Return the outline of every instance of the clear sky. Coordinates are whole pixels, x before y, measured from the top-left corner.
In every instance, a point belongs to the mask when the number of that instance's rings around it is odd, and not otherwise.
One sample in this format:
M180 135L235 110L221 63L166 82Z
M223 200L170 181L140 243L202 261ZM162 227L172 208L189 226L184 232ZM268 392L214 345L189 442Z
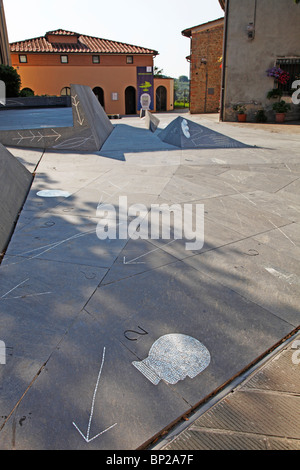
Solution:
M218 0L96 0L3 0L8 31L9 41L13 42L40 36L44 36L47 31L55 30L61 28L79 33L141 46L157 50L159 54L153 64L163 70L165 75L177 78L181 75L189 75L189 65L186 59L190 52L190 40L182 35L181 31L187 28L201 24L224 16L224 11L220 8Z

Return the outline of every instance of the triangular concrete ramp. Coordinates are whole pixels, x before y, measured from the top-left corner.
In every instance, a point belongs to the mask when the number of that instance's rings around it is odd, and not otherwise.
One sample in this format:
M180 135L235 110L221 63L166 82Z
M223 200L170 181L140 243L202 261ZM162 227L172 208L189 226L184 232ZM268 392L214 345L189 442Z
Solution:
M4 251L7 245L21 209L24 203L32 182L33 176L7 149L0 144L0 254Z
M150 112L147 109L145 115L145 120L146 128L150 130L151 132L155 132L160 122L160 120Z
M72 101L72 106L74 127L76 131L80 131L80 127L84 126L90 129L92 135L95 142L95 148L99 150L113 130L114 128L106 113L100 104L96 96L90 87L81 85L71 85ZM78 108L81 109L81 115L78 120Z
M73 120L73 127L40 127L28 129L6 130L0 130L0 142L4 145L12 147L33 148L75 151L84 152L92 152L99 151L106 140L114 128L104 110L90 87L81 85L71 85L71 96Z
M179 116L174 120L162 131L157 135L161 140L172 145L182 148L201 148L205 149L218 148L245 148L249 146L229 137L180 116Z

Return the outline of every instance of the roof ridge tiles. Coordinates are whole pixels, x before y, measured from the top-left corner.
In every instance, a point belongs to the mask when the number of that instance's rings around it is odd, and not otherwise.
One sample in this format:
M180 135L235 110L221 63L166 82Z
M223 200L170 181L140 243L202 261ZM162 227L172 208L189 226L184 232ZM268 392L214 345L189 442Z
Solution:
M56 53L64 51L64 52L89 53L96 53L129 54L147 54L158 55L158 51L144 47L113 40L99 37L81 34L61 29L46 32L45 36L41 36L11 43L10 44L11 52L18 52L21 48L23 52L51 52ZM47 39L49 35L62 36L77 36L78 42L77 44L59 42L51 42Z

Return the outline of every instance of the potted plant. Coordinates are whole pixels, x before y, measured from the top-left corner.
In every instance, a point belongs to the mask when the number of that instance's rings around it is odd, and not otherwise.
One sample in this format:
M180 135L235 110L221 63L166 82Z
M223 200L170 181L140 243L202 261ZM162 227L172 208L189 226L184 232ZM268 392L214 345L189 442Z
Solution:
M283 93L279 88L274 88L268 92L267 97L268 100L275 99L281 100Z
M287 103L283 100L274 103L272 107L276 114L276 122L279 123L283 123L285 120L285 115L287 111L291 108L290 104Z
M237 113L238 121L241 122L245 122L247 117L246 110L246 106L244 105L238 104L233 106L233 110Z

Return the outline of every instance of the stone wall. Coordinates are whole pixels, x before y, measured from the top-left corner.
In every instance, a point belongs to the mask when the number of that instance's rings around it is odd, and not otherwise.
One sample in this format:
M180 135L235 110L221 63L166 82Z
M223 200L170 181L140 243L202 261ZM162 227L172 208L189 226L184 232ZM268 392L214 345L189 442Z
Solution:
M196 31L192 33L191 76L190 107L191 114L202 113L214 113L218 112L220 104L221 82L221 74L222 72L220 60L223 52L223 25L201 31Z
M0 110L3 110L7 108L12 109L18 109L22 108L23 109L35 107L36 108L61 107L71 107L71 96L33 96L31 97L25 97L7 98L5 106L0 103Z

